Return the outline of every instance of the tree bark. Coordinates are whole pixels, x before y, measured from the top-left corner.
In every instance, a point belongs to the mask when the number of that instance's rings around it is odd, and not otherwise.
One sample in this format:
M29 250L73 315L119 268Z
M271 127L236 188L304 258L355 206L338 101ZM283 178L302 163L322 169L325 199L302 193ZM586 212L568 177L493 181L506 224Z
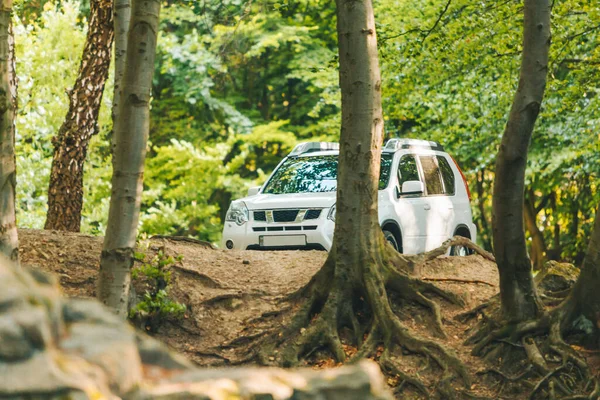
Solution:
M114 44L115 64L114 87L113 103L112 110L113 132L116 130L115 124L119 121L119 108L121 96L121 84L125 69L127 46L127 39L131 14L131 7L130 0L114 0L113 5L114 31L115 35Z
M502 311L505 318L511 321L520 321L533 318L539 315L541 308L540 301L535 288L531 271L531 264L527 251L523 222L524 180L528 149L535 122L539 113L546 84L546 80L550 39L550 7L549 0L524 0L524 24L523 47L519 84L513 102L496 161L496 175L493 192L493 240L495 253L500 275L500 282Z
M90 8L89 26L78 77L73 88L69 93L69 109L59 132L53 139L54 149L48 194L48 209L45 229L52 229L79 232L83 199L83 185L84 165L90 138L98 132L97 121L105 85L109 71L113 38L113 17L111 0L91 0Z
M17 80L15 70L14 45L14 38L12 34L11 18L12 8L12 0L3 0L0 7L0 252L18 263L18 239L15 210L16 167L15 148L15 128L14 121L17 104Z
M595 222L591 237L584 260L580 275L571 292L569 297L566 302L570 322L574 321L580 314L593 323L596 333L600 332L600 296L598 296L598 288L600 288L600 207L596 212Z
M132 7L125 68L122 82L121 97L113 144L113 164L112 191L107 228L102 252L98 288L98 296L100 300L124 318L127 314L131 270L136 240L143 181L144 166L150 119L149 106L156 49L157 34L159 21L160 0L132 0Z
M380 76L373 9L370 0L354 1L336 0L337 12L337 24L340 67L339 76L342 98L342 120L341 125L336 212L336 220L333 245L334 251L328 256L335 259L336 283L350 288L350 279L362 281L365 271L377 272L373 270L383 253L383 238L378 218L378 190L377 179L380 168L380 156L383 137L383 124L381 100L381 80Z

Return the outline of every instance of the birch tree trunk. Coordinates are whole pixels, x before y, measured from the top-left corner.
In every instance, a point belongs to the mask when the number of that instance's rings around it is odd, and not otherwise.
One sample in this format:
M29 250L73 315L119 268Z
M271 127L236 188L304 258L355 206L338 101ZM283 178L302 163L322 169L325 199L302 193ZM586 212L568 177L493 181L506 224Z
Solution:
M73 88L69 93L70 101L69 109L59 132L53 139L54 149L48 194L48 209L45 229L50 229L79 232L83 199L83 185L84 165L90 138L98 132L97 121L105 85L109 71L113 38L112 0L92 0L90 4L89 26L78 77Z
M16 109L17 83L15 70L14 47L14 38L12 34L11 24L12 0L2 0L0 11L0 252L18 263L18 240L15 210L16 166L15 151L15 133L14 118Z
M125 69L127 46L127 39L131 14L131 7L130 0L114 0L113 7L115 40L114 41L115 68L114 81L114 91L112 112L113 132L117 129L115 126L119 119L119 108L121 96L121 84Z
M124 75L122 82L121 97L113 144L113 166L112 191L107 229L102 252L98 288L98 296L100 300L124 318L127 314L131 270L136 240L143 181L144 165L149 128L149 106L156 48L157 33L159 21L160 0L133 0Z
M503 314L509 321L520 321L534 318L540 314L541 306L533 280L531 262L527 252L523 222L524 180L529 145L535 122L539 113L545 89L548 64L548 54L550 42L550 14L551 10L549 0L524 0L524 23L523 48L519 84L513 102L496 161L496 175L493 192L493 245L500 275L500 294Z

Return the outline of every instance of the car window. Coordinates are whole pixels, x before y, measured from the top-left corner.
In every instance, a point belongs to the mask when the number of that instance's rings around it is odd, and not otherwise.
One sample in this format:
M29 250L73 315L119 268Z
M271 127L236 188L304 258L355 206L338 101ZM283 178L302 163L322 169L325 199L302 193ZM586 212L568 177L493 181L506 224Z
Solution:
M438 165L434 156L421 156L419 157L424 175L428 195L444 194L440 171Z
M399 163L398 170L398 177L399 187L401 190L403 182L415 180L419 181L420 179L417 164L414 156L410 155L406 155L401 158Z
M455 195L455 183L454 174L447 160L442 156L437 156L438 164L442 175L444 186L444 190L445 194L450 195Z
M338 159L338 155L330 155L326 156L292 157L287 159L275 172L265 187L262 193L270 194L306 193L327 192L335 191L337 187L337 179ZM380 190L385 188L388 184L393 154L382 154L379 185Z
M336 190L337 171L337 156L312 157L299 157L289 158L279 167L271 178L262 193L278 194L295 193L320 192L328 192Z
M383 153L381 156L380 177L379 182L379 190L383 190L387 187L389 180L391 171L391 167L393 159L393 153Z

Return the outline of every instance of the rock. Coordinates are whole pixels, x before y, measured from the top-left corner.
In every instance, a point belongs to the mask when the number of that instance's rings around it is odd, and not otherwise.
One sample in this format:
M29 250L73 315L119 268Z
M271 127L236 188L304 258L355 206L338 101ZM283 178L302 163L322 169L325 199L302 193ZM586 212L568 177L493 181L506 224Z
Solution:
M546 292L555 292L564 291L570 289L577 279L579 275L579 269L572 264L566 263L561 263L554 261L548 261L544 266L544 268L536 275L535 280L539 288L540 288Z
M378 366L370 361L363 361L356 365L318 371L309 369L293 371L270 368L242 368L234 369L198 370L184 373L156 386L142 389L135 400L161 399L223 400L227 399L278 400L388 400L393 398L387 392Z
M321 371L307 370L292 371L270 368L243 368L212 370L199 370L183 357L171 351L164 345L140 332L136 332L131 325L121 320L96 301L62 298L56 279L34 270L29 272L16 267L5 258L0 258L0 398L20 399L124 399L128 400L165 399L231 400L238 399L269 400L379 400L390 399L377 364L365 361L357 365Z

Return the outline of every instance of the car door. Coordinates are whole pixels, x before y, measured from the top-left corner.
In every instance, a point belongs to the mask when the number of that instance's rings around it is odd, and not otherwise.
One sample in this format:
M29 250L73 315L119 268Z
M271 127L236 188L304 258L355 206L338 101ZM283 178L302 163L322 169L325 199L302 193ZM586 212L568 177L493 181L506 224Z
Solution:
M426 190L426 196L424 197L425 207L428 211L426 219L425 237L425 251L431 250L441 245L445 240L451 236L451 231L454 218L454 206L450 196L446 194L445 184L440 167L441 162L436 155L419 155L418 158L424 178ZM449 181L446 186L450 185Z
M401 190L403 182L415 180L423 181L419 169L416 157L411 154L405 154L400 158L397 171L397 182L395 208L395 212L401 225L403 245L403 251L408 254L416 254L425 251L427 223L427 216L430 207L426 204L424 195L402 195Z

